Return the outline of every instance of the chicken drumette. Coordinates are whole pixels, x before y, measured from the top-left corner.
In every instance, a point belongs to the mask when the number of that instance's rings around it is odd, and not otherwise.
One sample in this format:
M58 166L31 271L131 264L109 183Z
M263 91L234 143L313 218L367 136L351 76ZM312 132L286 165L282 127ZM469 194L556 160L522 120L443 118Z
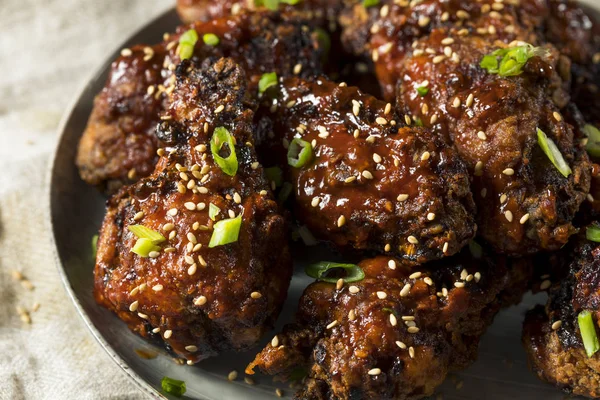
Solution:
M565 122L560 110L568 101L569 62L551 46L536 48L514 40L526 41L536 44L540 41L532 28L540 19L533 10L540 9L535 2L526 2L518 6L487 1L476 2L427 0L410 6L390 1L381 2L378 12L357 4L343 19L346 43L357 52L368 52L375 62L377 74L388 97L396 95L398 108L411 116L413 122L429 127L452 142L473 176L472 188L478 209L477 220L479 234L499 252L516 255L559 249L576 230L571 223L589 188L591 167L583 146L575 140L571 126ZM526 59L520 58L520 69L507 75L479 66L483 59L498 50L507 52L519 46ZM567 165L561 173L542 150L541 141L554 143Z
M578 316L583 311L591 312L592 321L591 330L596 330L595 326L599 320L600 288L600 244L586 239L586 228L575 239L564 251L561 258L567 277L552 287L549 292L549 300L545 307L539 306L528 313L524 324L523 341L533 371L542 379L570 393L592 397L600 397L600 358L598 354L588 356L584 348ZM587 228L598 229L597 225L593 224Z
M503 257L488 258L477 251L472 254L467 250L458 256L436 263L415 268L389 257L380 257L364 261L359 264L365 274L364 280L351 283L337 283L315 282L306 289L301 299L295 323L286 326L256 358L248 367L246 372L252 374L257 366L262 372L286 379L295 375L298 368L308 369L308 373L302 389L295 396L300 399L418 399L432 394L437 386L441 384L449 371L463 368L475 359L480 337L500 307L518 301L526 289L531 266L524 261L525 265L511 266Z
M415 263L421 263L457 253L475 235L474 208L466 169L453 148L426 129L406 126L403 118L393 111L392 106L354 88L335 84L323 78L309 81L297 78L286 78L266 92L261 101L261 117L259 121L258 151L263 163L282 166L295 196L293 203L298 220L319 238L331 242L339 247L393 254Z
M321 59L321 46L316 32L305 29L305 21L296 15L283 15L278 13L264 12L242 13L204 23L199 22L178 28L175 34L165 36L165 41L155 46L136 46L122 51L120 57L112 64L110 74L105 87L96 98L93 110L79 146L77 161L82 179L109 192L113 192L125 183L130 183L151 173L157 160L156 149L162 145L154 133L161 112L168 106L169 96L173 89L175 77L173 72L180 59L179 41L182 34L189 30L195 30L198 36L191 60L197 64L210 57L231 57L245 69L250 85L250 90L254 92L263 73L276 72L280 75L293 75L310 76L320 71Z
M94 294L98 303L115 312L134 331L146 337L161 339L177 354L193 363L226 349L242 350L254 345L274 321L286 296L292 270L287 244L286 222L279 212L253 148L253 103L249 100L245 73L230 59L222 59L214 63L206 62L201 72L193 68L187 60L176 68L177 76L169 110L163 114L159 130L169 149L158 149L162 155L153 174L122 190L110 200L98 243ZM139 249L140 241L131 230L133 226L142 226L164 236L144 251Z

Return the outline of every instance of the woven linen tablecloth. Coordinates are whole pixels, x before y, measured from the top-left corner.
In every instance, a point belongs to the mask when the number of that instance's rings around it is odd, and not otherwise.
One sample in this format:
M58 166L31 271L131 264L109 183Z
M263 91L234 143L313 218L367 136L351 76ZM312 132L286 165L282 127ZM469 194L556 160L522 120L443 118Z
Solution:
M175 0L0 0L0 220L0 399L138 399L144 396L109 358L87 330L63 288L54 260L50 242L50 233L44 224L48 162L57 138L56 130L63 111L89 76L120 43L154 17L173 5Z

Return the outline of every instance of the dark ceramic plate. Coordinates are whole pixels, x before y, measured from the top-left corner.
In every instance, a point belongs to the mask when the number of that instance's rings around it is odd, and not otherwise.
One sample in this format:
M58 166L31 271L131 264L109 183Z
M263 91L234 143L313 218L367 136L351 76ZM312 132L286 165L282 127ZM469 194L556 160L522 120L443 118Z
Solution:
M60 127L60 139L56 149L50 173L49 200L49 220L56 248L56 259L63 282L75 306L91 332L106 351L131 379L137 383L142 391L154 398L170 397L161 393L160 384L163 375L183 380L187 383L186 398L196 399L227 400L276 398L275 388L282 388L286 396L291 398L294 392L283 384L275 385L269 377L255 377L256 385L250 386L242 380L244 367L263 346L241 354L225 354L208 360L195 367L177 365L167 353L130 332L117 317L95 304L92 295L92 278L93 262L90 241L100 226L103 216L105 198L80 180L74 162L78 141L85 127L95 96L103 87L111 61L118 55L115 51L88 82L67 111ZM559 391L538 381L527 368L525 357L520 341L523 314L532 304L546 300L542 297L527 297L521 305L502 311L481 342L478 362L467 370L450 377L440 389L446 399L522 399L543 398L550 400L564 398ZM291 319L300 294L309 281L304 275L302 266L311 258L330 258L325 249L311 248L296 257L296 269L287 302L277 327ZM173 9L153 21L123 44L121 48L140 43L154 43L162 40L162 32L171 32L178 24L178 19ZM149 360L138 356L136 349L159 353L157 357ZM226 377L231 370L237 370L241 375L236 382L229 382ZM271 338L268 334L261 345L266 344ZM463 382L461 390L456 388L459 382ZM599 0L588 0L589 5Z

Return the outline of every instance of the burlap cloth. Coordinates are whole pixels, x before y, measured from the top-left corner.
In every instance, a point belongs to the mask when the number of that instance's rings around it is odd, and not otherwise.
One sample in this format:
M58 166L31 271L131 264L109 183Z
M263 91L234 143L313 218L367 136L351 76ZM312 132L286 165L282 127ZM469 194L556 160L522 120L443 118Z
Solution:
M173 4L172 0L0 0L0 280L0 399L136 399L144 397L95 341L79 317L62 286L53 257L48 233L44 221L46 201L45 190L48 161L57 139L57 128L61 115L81 85L112 51L131 34ZM15 280L13 270L23 274L25 281ZM24 322L23 310L30 315L31 323Z

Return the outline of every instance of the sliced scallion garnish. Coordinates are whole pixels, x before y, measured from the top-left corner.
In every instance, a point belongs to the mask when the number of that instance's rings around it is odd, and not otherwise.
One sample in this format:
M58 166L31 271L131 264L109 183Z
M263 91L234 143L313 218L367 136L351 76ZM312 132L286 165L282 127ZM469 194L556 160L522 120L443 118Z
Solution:
M269 88L273 86L277 85L278 79L277 74L276 72L272 72L270 73L266 73L262 75L259 81L258 87L259 91L259 93L263 93Z
M600 349L600 345L595 328L594 322L590 311L585 310L580 312L577 319L581 336L587 356L591 357Z
M97 244L99 236L99 235L95 234L97 235L93 235L91 242L92 250L93 257L96 258L97 250Z
M221 210L219 207L212 203L210 203L209 206L209 212L208 210L209 218L214 221L215 221L216 217L219 213Z
M523 72L523 68L530 58L543 55L544 51L538 47L535 47L529 44L525 44L521 46L511 47L503 49L499 49L483 57L480 63L480 67L484 69L489 73L493 74L497 74L504 77L515 76L519 75Z
M316 28L315 31L317 35L317 39L323 50L324 55L325 55L329 54L331 47L331 38L328 32L321 28Z
M591 156L596 157L600 157L600 130L594 126L587 123L584 127L584 132L588 139L586 146L586 150Z
M210 149L216 164L219 166L224 173L230 176L235 176L238 169L238 162L235 149L235 145L233 137L228 130L223 127L216 127L210 142ZM222 149L224 144L228 145L229 154L227 157L223 157L219 154Z
M418 94L422 97L426 96L429 92L431 90L427 87L425 86L421 86L416 88Z
M242 214L235 218L222 220L216 223L213 228L213 231L208 247L212 248L236 242L238 239L242 221Z
M302 167L311 161L313 155L311 143L298 138L294 138L290 144L288 148L287 159L289 165L296 168L300 168Z
M363 5L366 9L367 8L378 5L379 4L379 0L363 0Z
M198 35L195 29L190 29L182 34L179 39L179 56L181 60L188 59L193 56L194 48L195 45L198 40Z
M345 282L356 282L364 279L365 275L363 270L358 265L352 264L347 264L323 261L307 266L305 270L307 275L318 280L330 283L336 283L339 278L343 278Z
M186 391L186 385L184 381L177 380L164 376L161 382L161 386L164 392L171 394L175 396L180 397L184 395Z
M473 240L469 242L469 249L472 256L477 259L481 258L483 254L483 250L481 246L476 242Z
M586 239L591 241L598 242L600 243L600 227L599 227L595 225L591 225L586 228Z
M538 143L543 151L547 156L560 173L566 178L572 173L571 169L564 159L560 151L556 145L541 129L537 128Z
M318 244L318 241L306 226L302 226L298 228L298 234L306 246L314 246Z
M203 42L207 45L213 46L217 46L219 44L220 40L218 36L212 33L208 33L203 35Z
M143 225L130 225L128 228L134 235L141 239L149 239L152 243L157 245L167 240L163 235L158 232L148 228Z
M149 254L152 252L161 250L162 249L158 246L151 240L147 238L139 238L136 242L130 251L142 257L149 257Z
M275 187L278 187L282 185L283 181L283 171L278 167L270 167L265 169L265 173L266 177L269 182L273 182L275 183Z

